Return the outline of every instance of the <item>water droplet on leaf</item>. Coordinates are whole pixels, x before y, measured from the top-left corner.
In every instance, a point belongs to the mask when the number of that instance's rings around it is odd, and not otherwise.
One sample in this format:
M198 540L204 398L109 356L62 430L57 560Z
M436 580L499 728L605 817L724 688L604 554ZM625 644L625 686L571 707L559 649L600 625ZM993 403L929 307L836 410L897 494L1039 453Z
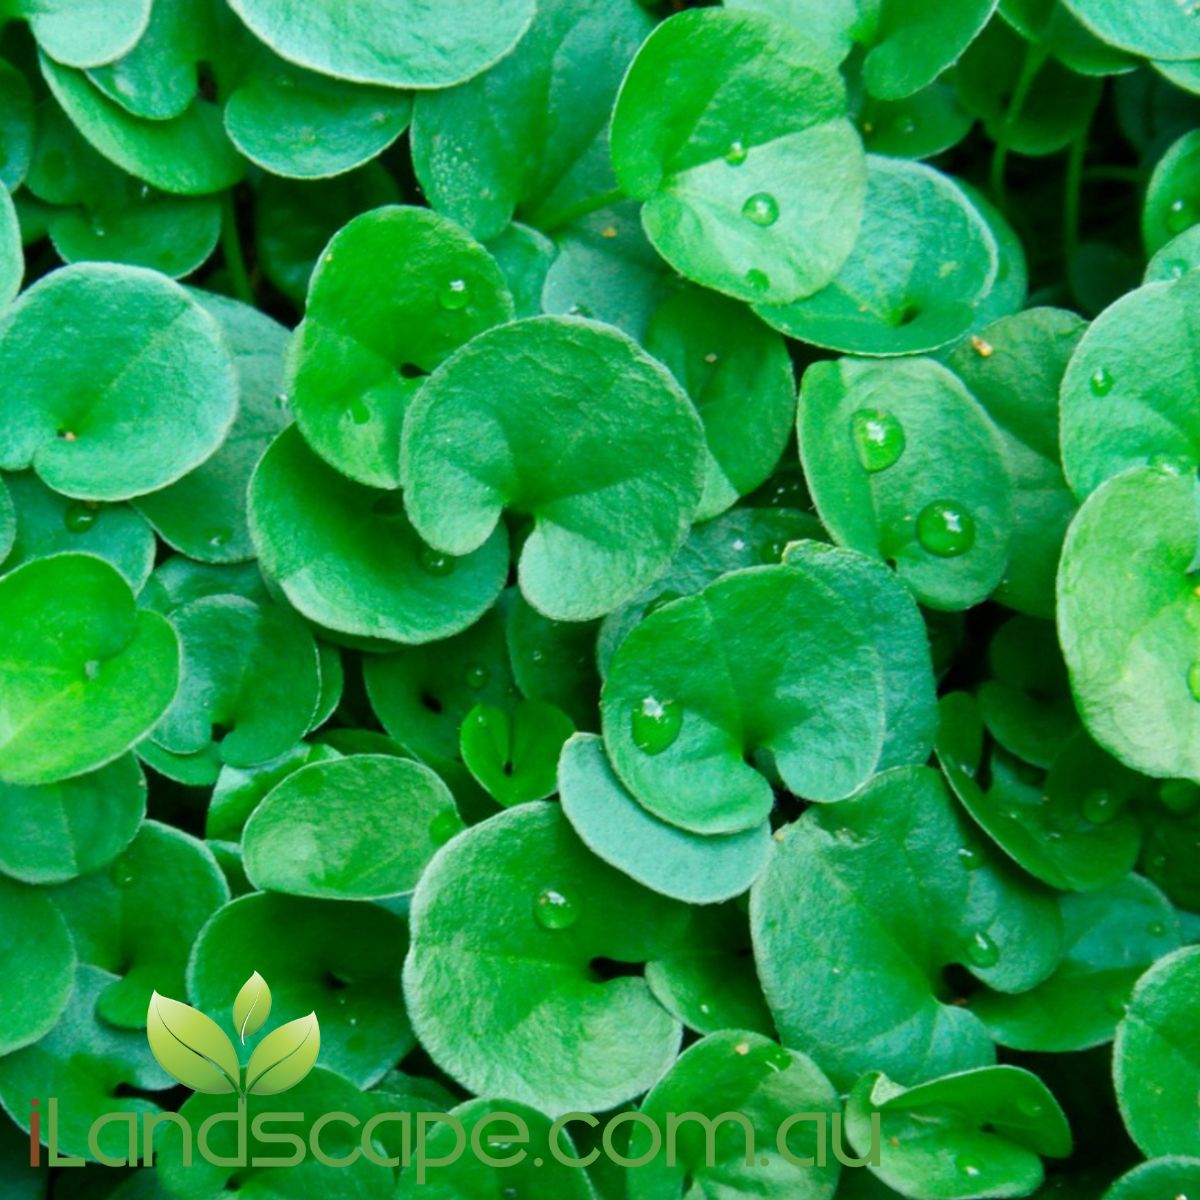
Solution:
M466 280L459 278L448 281L442 288L438 297L440 305L448 311L456 311L465 308L470 300L470 291Z
M770 281L768 276L764 271L754 268L746 271L746 280L749 286L756 291L764 292L770 288Z
M654 697L645 697L632 714L632 735L635 743L645 754L656 755L668 749L678 738L682 726L683 712L679 704L674 700L661 701Z
M487 667L480 664L469 664L465 670L465 681L468 687L474 690L479 690L486 686L490 678L490 672Z
M568 890L548 887L540 891L534 901L534 914L537 921L544 929L555 931L562 930L574 925L580 914L578 904Z
M973 848L969 847L962 847L957 851L960 862L968 870L976 870L984 865L984 860L980 852Z
M1082 806L1082 811L1086 820L1095 825L1102 825L1111 822L1118 814L1120 807L1118 799L1105 789L1096 789L1088 794L1084 799Z
M986 931L976 931L967 947L967 956L973 965L982 969L989 968L996 965L1000 956L999 950L995 942Z
M428 546L423 546L418 553L418 560L421 567L428 574L437 577L444 577L450 575L455 567L454 557L443 554Z
M64 514L64 523L67 530L74 533L80 533L88 531L95 525L99 515L98 505L94 502L74 501L67 508Z
M919 543L928 552L939 557L950 558L961 556L974 546L976 533L974 519L962 506L953 501L935 501L924 508L917 518L916 531Z
M906 444L906 438L902 425L892 414L877 409L861 409L852 416L851 426L856 452L860 463L867 472L876 473L893 466L903 454Z
M1194 207L1187 198L1177 198L1169 205L1165 222L1168 230L1173 234L1180 234L1196 223L1196 215Z
M779 209L777 201L770 193L760 192L752 195L744 202L742 214L754 224L763 227L768 227L774 224L779 216Z
M732 166L738 166L745 162L748 155L748 150L740 140L736 140L731 143L729 148L724 157L726 162Z
M1100 397L1106 396L1111 392L1114 385L1113 375L1105 367L1099 367L1093 373L1090 379L1090 389L1093 395Z

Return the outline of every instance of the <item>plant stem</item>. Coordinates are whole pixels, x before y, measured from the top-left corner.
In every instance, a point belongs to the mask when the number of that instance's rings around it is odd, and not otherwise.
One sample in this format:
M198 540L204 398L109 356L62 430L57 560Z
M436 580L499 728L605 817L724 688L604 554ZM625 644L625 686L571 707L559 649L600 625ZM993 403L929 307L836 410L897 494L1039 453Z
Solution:
M1127 183L1137 186L1141 186L1145 178L1144 172L1140 169L1135 167L1111 166L1094 166L1086 169L1083 173L1083 179L1090 182L1118 182Z
M1020 71L999 127L1000 135L997 139L991 163L990 184L993 197L1002 212L1007 212L1007 199L1005 177L1009 148L1007 138L1009 130L1020 116L1037 75L1046 60L1046 50L1031 43L1027 45Z
M249 305L255 305L254 291L248 271L237 227L237 216L232 191L226 193L223 204L221 244L230 278L236 297Z
M625 193L619 188L613 189L587 197L557 210L553 210L538 220L538 226L543 233L552 233L580 218L610 206L625 197Z
M1079 247L1082 181L1090 123L1080 130L1069 146L1065 183L1064 206L1064 244L1066 257L1068 264Z

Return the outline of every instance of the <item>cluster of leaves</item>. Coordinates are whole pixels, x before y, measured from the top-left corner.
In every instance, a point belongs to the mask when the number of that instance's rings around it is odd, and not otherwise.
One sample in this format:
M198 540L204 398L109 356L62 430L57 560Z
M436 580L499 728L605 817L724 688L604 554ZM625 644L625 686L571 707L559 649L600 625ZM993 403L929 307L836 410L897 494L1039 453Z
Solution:
M0 1164L7 1194L187 1200L224 1194L655 1200L718 1194L849 1200L1017 1196L1151 1200L1200 1190L1200 331L1200 10L1189 0L727 0L723 7L602 0L0 0L0 946ZM166 1144L155 1172L29 1170L30 1098L57 1097L59 1152L96 1158L88 1127L104 1113L178 1108L200 1120L263 1074L219 1033L219 1084L189 1098L155 1060L176 1061L171 998L262 1028L255 971L271 979L280 1011L320 1015L320 1060L286 1105L301 1113L451 1110L471 1128L498 1110L522 1112L538 1138L564 1112L745 1113L767 1155L747 1165L739 1138L686 1142L675 1166L495 1169L465 1160L424 1184L363 1159L347 1170L184 1168ZM794 1112L837 1113L854 1154L882 1129L878 1164L805 1168L775 1150L775 1128Z

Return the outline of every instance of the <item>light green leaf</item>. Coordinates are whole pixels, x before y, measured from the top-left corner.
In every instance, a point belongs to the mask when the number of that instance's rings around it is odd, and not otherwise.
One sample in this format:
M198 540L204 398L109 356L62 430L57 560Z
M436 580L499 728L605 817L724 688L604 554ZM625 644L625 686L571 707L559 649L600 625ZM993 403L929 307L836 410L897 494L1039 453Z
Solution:
M268 1034L252 1053L246 1069L246 1089L249 1094L272 1095L288 1090L303 1080L315 1066L320 1047L319 1024L314 1012L287 1023Z
M271 1007L271 992L262 976L256 970L238 992L233 1008L234 1023L243 1044L248 1036L252 1036L259 1031L270 1015Z
M240 1091L240 1067L235 1049L227 1036L211 1018L186 1004L161 996L154 991L147 1012L147 1037L155 1057L163 1068L179 1082L195 1091L214 1094Z

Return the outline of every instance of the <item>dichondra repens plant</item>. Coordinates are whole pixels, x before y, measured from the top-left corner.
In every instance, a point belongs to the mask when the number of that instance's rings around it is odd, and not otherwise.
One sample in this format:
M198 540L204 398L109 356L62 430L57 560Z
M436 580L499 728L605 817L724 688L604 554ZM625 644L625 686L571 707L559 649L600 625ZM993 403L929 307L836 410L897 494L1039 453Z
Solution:
M0 0L0 1190L19 1199L212 1200L231 1191L277 1200L730 1200L1200 1199L1200 8L1165 0ZM271 1142L252 1124L246 1161L222 1132L216 1159L187 1163L179 1128L267 1105L347 1154L342 1165L265 1166ZM439 1114L437 1171L415 1170L392 1137L346 1133L387 1114ZM455 1137L519 1115L541 1148L508 1165L448 1154ZM127 1115L166 1114L151 1170L128 1171ZM679 1114L728 1122L710 1144L694 1129L665 1157L650 1132Z

